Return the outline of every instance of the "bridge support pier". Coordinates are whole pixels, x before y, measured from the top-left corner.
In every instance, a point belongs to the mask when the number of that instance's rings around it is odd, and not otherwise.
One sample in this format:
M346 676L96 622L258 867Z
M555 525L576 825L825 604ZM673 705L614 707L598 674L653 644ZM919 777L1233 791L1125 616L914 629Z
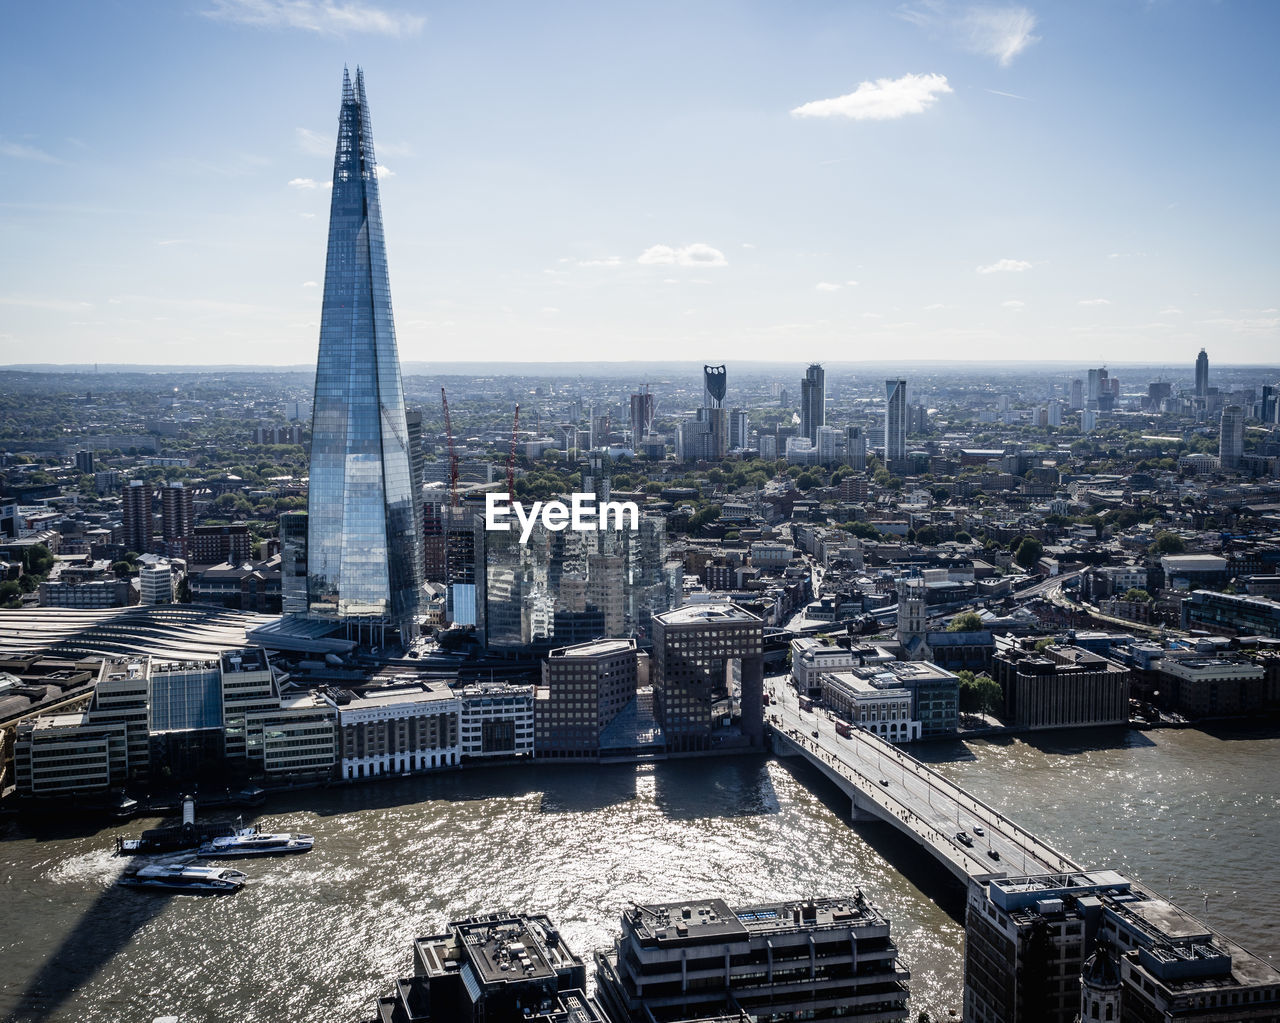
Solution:
M860 802L858 795L852 795L850 798L850 819L852 823L872 822L881 820L880 816L864 802Z

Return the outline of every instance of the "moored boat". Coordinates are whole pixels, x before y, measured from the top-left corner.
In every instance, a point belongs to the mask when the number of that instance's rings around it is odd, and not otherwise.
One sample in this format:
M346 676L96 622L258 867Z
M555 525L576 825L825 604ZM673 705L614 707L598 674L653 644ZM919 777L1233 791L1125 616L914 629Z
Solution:
M231 893L239 890L247 879L247 875L240 871L220 866L197 866L189 864L153 864L122 875L117 883L124 886L200 894L213 893Z

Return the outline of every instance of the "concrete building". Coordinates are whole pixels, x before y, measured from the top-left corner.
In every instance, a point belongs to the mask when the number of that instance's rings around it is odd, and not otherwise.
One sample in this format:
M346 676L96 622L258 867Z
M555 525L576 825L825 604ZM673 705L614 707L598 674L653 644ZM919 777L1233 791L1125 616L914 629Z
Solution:
M1256 635L1280 639L1280 602L1261 596L1219 593L1205 590L1197 590L1181 603L1181 628L1204 629L1231 634Z
M602 733L637 695L639 653L634 639L603 639L552 650L542 666L542 683L535 702L535 754L540 758L599 757Z
M144 480L134 479L122 490L122 514L123 518L121 541L126 550L139 554L151 552L153 525L151 512L152 492L150 484Z
M236 524L195 526L192 531L188 556L190 565L214 565L227 562L238 566L251 558L251 538L247 524Z
M1162 659L1153 666L1160 680L1159 690L1172 699L1172 705L1182 714L1193 719L1240 716L1265 711L1269 705L1264 666L1258 662L1210 657Z
M886 467L895 472L900 472L906 460L908 423L907 414L907 385L904 379L886 380L885 458Z
M1128 723L1129 669L1076 646L1054 645L1038 653L1016 648L997 655L992 660L992 676L1003 690L1006 720L1019 727L1042 729L1123 724Z
M867 445L867 439L862 427L858 425L850 425L845 427L845 454L846 464L859 471L864 471L866 467Z
M188 557L190 540L195 529L194 501L193 492L180 481L171 481L161 489L161 535L164 546L164 553L171 557L184 558Z
M369 1023L611 1023L586 994L585 962L565 944L558 929L546 915L496 913L449 923L446 933L420 937L413 944L413 976L399 979L392 994L378 1000L376 1017Z
M608 637L622 637L625 632L626 567L623 556L607 554L593 554L588 557L587 603L603 613L606 633Z
M139 565L139 587L140 603L148 606L174 603L174 578L172 565L166 558Z
M264 651L252 647L209 660L176 660L150 657L105 659L91 705L83 712L32 719L19 726L15 750L15 772L19 794L35 797L82 794L133 784L176 784L200 778L204 773L223 779L229 770L242 776L311 779L330 776L335 764L335 715L319 695L311 692L281 693Z
M731 908L722 898L632 906L622 914L622 931L611 950L596 954L598 997L616 1023L650 1023L731 1018L738 1012L759 1020L831 1019L888 1021L906 1020L909 971L899 959L890 931L890 922L858 891L850 897L771 903Z
M911 691L899 684L892 672L853 669L820 675L821 692L824 704L833 712L850 723L873 733L890 742L899 743L914 741L920 738L921 724L912 717L913 700Z
M534 687L500 682L483 682L457 687L454 691L462 698L461 723L461 750L463 759L531 757L534 751Z
M847 670L860 662L850 648L839 646L824 639L813 637L799 637L791 640L791 674L793 682L800 693L812 697L820 696L821 689L821 676L826 673Z
M964 1018L968 1023L1070 1023L1077 1018L1107 1020L1104 1004L1112 1005L1112 1019L1126 1023L1172 1023L1176 1020L1201 1020L1222 1023L1275 1019L1280 1006L1280 971L1232 943L1162 898L1111 869L996 879L970 883L966 915ZM1093 957L1100 950L1118 964L1119 980Z
M738 701L742 736L754 746L763 741L763 619L732 603L706 603L684 607L653 616L653 683L657 714L670 750L679 752L710 749L713 731L726 725L734 712L732 673L734 660L740 663L741 695Z
M462 753L461 732L463 699L444 683L406 682L358 691L342 690L326 694L326 698L337 714L340 776L346 780L386 775L415 773L459 764Z

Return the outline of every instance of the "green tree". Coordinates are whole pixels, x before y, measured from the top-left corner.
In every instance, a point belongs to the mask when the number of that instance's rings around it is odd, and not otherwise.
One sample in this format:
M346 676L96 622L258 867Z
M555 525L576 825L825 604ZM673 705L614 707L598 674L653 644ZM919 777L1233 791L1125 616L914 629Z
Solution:
M978 613L971 611L966 611L955 616L948 626L947 632L965 632L978 631L983 628L983 620Z
M967 531L960 531L956 533L954 538L957 543L968 544L972 542L972 537Z
M1032 537L1027 537L1022 540L1014 555L1015 561L1023 568L1028 570L1036 565L1043 553L1043 546L1040 541Z
M1186 549L1185 543L1180 536L1169 531L1163 530L1157 532L1154 537L1154 541L1150 547L1150 552L1163 555L1184 553Z
M1046 637L1036 641L1034 648L1036 652L1042 652L1049 647L1054 645L1056 641L1054 637Z
M1130 601L1151 602L1153 598L1147 590L1142 588L1132 587L1124 593L1123 600Z
M936 529L931 525L926 525L916 532L915 537L916 542L926 545L936 545L939 541L939 537Z

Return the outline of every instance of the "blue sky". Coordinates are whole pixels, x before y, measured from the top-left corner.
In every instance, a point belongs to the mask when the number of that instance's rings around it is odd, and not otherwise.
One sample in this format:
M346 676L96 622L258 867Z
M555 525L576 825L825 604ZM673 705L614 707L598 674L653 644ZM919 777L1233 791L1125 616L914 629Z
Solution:
M6 93L0 128L0 362L305 363L315 360L333 148L343 63L363 65L372 112L400 351L404 360L502 359L1065 359L1190 362L1202 344L1218 364L1280 360L1280 61L1280 6L1265 0L1107 0L1007 5L950 2L409 3L404 0L100 0L4 6Z

